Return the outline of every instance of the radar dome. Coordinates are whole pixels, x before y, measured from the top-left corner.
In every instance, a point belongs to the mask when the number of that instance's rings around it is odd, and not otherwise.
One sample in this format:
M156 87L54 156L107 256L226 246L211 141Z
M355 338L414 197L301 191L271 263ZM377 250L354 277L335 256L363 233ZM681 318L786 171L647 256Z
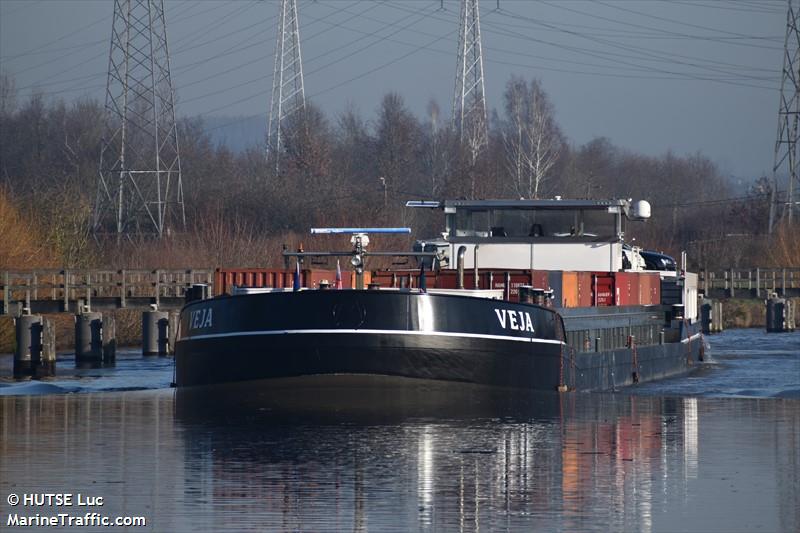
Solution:
M651 207L650 203L644 200L640 200L633 203L632 217L636 219L644 220L650 218L651 214Z

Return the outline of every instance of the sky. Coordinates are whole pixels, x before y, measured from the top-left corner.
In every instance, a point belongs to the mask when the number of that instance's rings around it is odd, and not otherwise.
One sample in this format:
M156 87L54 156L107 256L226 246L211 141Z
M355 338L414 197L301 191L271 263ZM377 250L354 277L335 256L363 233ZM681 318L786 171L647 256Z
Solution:
M655 156L671 151L679 155L700 153L712 159L726 175L746 181L772 174L786 22L787 0L480 0L486 98L489 109L501 112L504 87L511 75L539 79L553 102L557 120L568 139L577 146L602 135L624 149ZM454 89L460 0L297 0L306 95L334 121L338 113L353 107L372 120L383 96L390 91L400 93L411 110L422 119L432 99L449 115ZM270 103L279 0L165 0L172 77L179 115L215 117L267 117ZM20 100L37 90L49 98L72 100L85 96L104 99L113 9L112 0L0 0L0 69L14 78Z

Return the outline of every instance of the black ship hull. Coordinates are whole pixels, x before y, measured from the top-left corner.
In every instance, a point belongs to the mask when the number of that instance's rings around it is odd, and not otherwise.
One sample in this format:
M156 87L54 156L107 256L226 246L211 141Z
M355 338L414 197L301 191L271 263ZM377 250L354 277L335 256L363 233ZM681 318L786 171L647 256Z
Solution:
M602 390L686 372L700 356L700 338L694 337L675 342L588 353L578 352L567 344L562 319L553 309L513 302L447 294L428 294L416 291L382 291L331 290L323 291L279 292L222 297L190 303L182 310L180 338L176 349L176 382L179 387L313 375L362 374L460 382L541 390Z

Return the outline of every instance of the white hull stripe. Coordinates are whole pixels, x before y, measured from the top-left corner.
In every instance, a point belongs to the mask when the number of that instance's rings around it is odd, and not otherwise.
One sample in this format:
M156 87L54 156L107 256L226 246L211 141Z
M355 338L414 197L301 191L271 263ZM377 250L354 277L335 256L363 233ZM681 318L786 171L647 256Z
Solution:
M360 329L302 329L298 330L273 330L251 331L193 335L178 341L247 336L278 335L307 334L395 334L399 335L438 336L503 340L532 343L562 344L561 341L548 339L515 337L509 336L468 333L393 330Z
M698 339L696 338L700 338L702 335L702 333L697 333L693 335L686 339L683 339L679 342L683 343L686 343Z

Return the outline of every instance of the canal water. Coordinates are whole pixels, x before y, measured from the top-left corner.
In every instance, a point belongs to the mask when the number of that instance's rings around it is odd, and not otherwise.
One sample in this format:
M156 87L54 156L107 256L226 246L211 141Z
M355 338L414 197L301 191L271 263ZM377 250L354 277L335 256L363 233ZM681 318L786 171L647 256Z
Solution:
M121 353L115 368L76 371L68 356L59 360L59 376L46 382L0 382L0 531L77 529L15 526L13 520L59 516L145 517L146 525L128 531L483 531L799 531L800 519L800 333L767 335L758 330L733 330L709 338L711 360L688 376L601 394L536 394L472 386L345 377L334 382L311 379L278 381L269 387L245 385L176 391L168 387L172 377L171 360ZM72 493L71 505L37 504L32 495ZM10 356L0 356L0 377L11 374ZM83 531L109 530L92 526L76 528Z

